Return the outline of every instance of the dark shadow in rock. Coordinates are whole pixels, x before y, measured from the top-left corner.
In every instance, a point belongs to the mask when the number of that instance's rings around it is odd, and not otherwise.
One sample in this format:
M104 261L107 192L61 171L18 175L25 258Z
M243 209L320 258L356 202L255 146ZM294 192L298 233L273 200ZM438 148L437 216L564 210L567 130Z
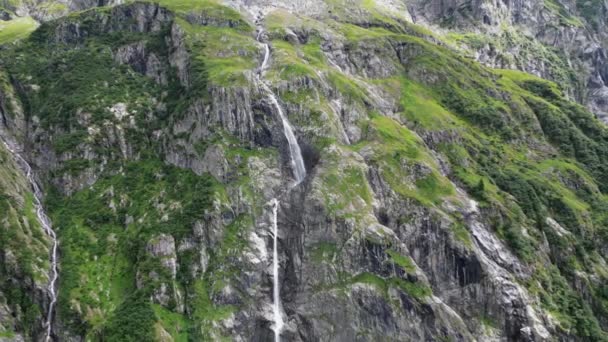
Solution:
M316 148L305 141L301 140L299 142L307 173L310 173L310 170L314 169L317 164L318 164L320 159L320 155Z
M272 323L268 321L258 319L260 320L256 320L253 335L250 340L252 342L263 342L274 341L274 332L271 327Z
M476 257L462 256L456 251L453 256L455 264L454 272L460 286L463 287L469 284L476 284L481 282L481 278L483 273L480 262Z
M376 215L379 223L385 226L389 226L390 224L390 218L384 208L380 208L378 211L378 214Z
M272 128L273 123L272 118L269 118L268 113L272 113L272 109L264 102L259 102L254 105L253 109L254 117L254 127L253 138L256 146L260 146L265 148L273 146L273 141L274 143Z

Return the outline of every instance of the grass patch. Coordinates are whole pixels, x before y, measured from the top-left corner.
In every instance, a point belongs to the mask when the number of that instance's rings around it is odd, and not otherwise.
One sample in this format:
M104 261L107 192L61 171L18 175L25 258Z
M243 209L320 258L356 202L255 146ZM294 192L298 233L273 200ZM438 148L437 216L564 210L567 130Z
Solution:
M338 254L339 251L337 245L334 243L324 242L320 242L311 247L311 257L314 262L320 263L325 261L330 262L334 260Z
M163 307L159 305L153 304L152 307L156 316L157 322L161 325L164 330L169 333L175 342L189 342L189 337L188 333L191 323L186 316L170 311Z
M336 170L328 174L323 176L323 180L325 187L325 201L329 212L335 215L358 216L364 208L368 208L371 204L372 200L372 194L363 171L357 168L348 168L341 170Z
M449 180L439 174L434 158L429 154L420 138L411 131L390 118L382 116L373 116L367 129L368 140L354 147L358 149L368 145L373 147L375 151L372 162L380 167L383 176L393 189L403 196L416 199L423 205L432 206L441 202L443 198L453 195L454 190ZM414 175L419 178L413 179Z
M38 23L30 17L19 17L21 18L16 18L9 21L0 21L0 45L2 45L15 42L15 41L25 39L38 27Z
M432 295L432 290L427 286L419 282L412 282L398 278L390 278L386 279L370 273L361 273L352 277L347 284L351 285L358 283L368 284L373 286L377 289L380 290L383 295L388 298L388 292L389 288L395 288L400 290L407 294L412 298L420 301Z
M178 18L177 22L188 34L187 40L197 63L203 66L209 81L213 84L224 86L246 85L245 72L254 70L257 66L257 59L260 52L259 47L252 35L247 31L243 31L229 27L219 27L194 25L183 19Z
M435 99L434 95L422 86L408 79L404 79L403 82L401 102L404 117L414 125L414 127L420 126L426 130L437 130L448 129L456 127L461 127L464 123L448 111Z
M408 256L404 256L393 250L388 250L387 253L390 256L392 261L408 272L411 273L415 272L416 268L414 263L412 259Z
M471 236L467 228L462 224L458 222L454 223L450 226L450 227L456 239L462 242L466 247L471 248L472 248L473 244Z

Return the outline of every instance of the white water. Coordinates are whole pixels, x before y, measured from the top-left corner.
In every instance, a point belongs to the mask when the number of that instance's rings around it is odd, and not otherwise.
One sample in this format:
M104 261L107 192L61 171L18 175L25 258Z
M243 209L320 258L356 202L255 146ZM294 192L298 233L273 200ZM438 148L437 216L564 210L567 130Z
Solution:
M269 46L267 43L263 43L265 49L265 53L264 57L263 62L260 68L260 72L262 73L266 70L268 62L269 62L270 50ZM260 39L261 35L258 35L258 40Z
M290 152L291 160L291 164L296 182L295 186L296 185L302 182L306 175L306 171L300 147L298 143L292 128L289 122L283 112L281 107L278 102L275 96L272 92L269 92L269 97L271 101L276 108L282 121L284 129L284 133L288 141Z
M273 208L273 257L273 307L274 325L273 329L275 334L275 341L280 342L280 334L283 328L284 323L281 311L281 302L280 295L279 274L278 251L278 225L277 221L279 202L276 198L271 201Z
M261 39L263 31L260 30L257 39L264 45L265 53L261 66L258 73L258 81L268 96L271 102L277 111L281 119L284 129L284 133L289 145L291 165L296 183L290 186L289 190L301 183L306 178L306 170L299 144L293 130L278 101L275 95L269 86L262 79L263 74L268 66L270 55L270 46L266 43L262 43ZM279 273L278 240L278 218L279 202L276 198L271 200L273 215L272 219L273 237L273 316L274 320L273 329L275 336L275 342L280 342L280 335L284 326L280 294Z
M266 69L268 65L270 53L270 49L268 44L264 43L265 53L258 77L263 88L268 95L271 102L277 111L281 119L284 130L284 133L289 145L291 164L294 175L296 181L296 185L302 182L306 175L306 171L300 147L294 132L275 95L267 84L261 80L261 76ZM258 35L259 40L260 35Z
M55 289L55 285L58 278L57 257L58 242L50 220L44 211L42 204L42 194L41 190L33 176L32 169L25 159L13 148L4 140L0 139L25 174L32 188L34 197L34 205L37 217L44 231L52 239L52 248L50 258L51 263L50 280L47 289L49 293L50 301L47 315L45 323L46 332L45 339L47 342L51 340L53 312L57 299L57 294Z

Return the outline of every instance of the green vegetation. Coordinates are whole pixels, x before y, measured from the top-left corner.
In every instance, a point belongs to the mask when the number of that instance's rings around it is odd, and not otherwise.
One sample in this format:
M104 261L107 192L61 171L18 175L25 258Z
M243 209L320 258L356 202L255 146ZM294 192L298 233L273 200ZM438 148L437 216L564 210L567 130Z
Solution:
M360 143L359 149L368 144L373 147L375 152L372 162L380 167L386 180L396 192L404 196L415 199L424 205L430 206L440 203L442 199L454 193L451 183L437 171L438 166L423 144L420 138L411 131L390 118L382 116L373 116L367 128L369 143Z
M80 114L79 110L86 108L91 117L91 124L100 124L104 121L112 118L111 107L118 103L130 103L129 110L139 120L143 121L147 112L151 111L152 104L151 97L159 95L158 90L151 80L136 73L127 66L118 66L113 61L110 51L101 40L93 39L80 49L58 49L53 46L40 44L40 41L51 27L44 25L36 31L30 40L10 52L8 57L3 58L3 63L13 76L40 87L41 91L30 92L25 103L27 110L37 114L45 127L56 126L83 130L76 119ZM70 148L72 143L66 140L59 142L59 148ZM116 38L133 39L134 37L122 36L118 33ZM72 138L76 138L75 133L71 133ZM78 133L81 138L84 133Z
M184 315L179 314L172 312L161 306L153 304L152 306L156 315L157 324L166 332L168 332L175 342L188 342L188 330L190 322ZM158 339L158 332L156 338Z
M323 176L323 181L325 192L325 201L328 209L331 214L347 217L358 217L367 210L371 204L372 198L371 191L366 181L364 172L360 169L356 168L349 168L344 170L337 169L333 172Z
M392 261L403 269L408 272L414 272L415 270L415 266L412 259L408 256L404 256L393 250L388 250L387 253L390 256Z
M566 100L561 88L554 84L520 72L510 71L493 71L458 56L451 51L410 36L404 36L387 24L384 29L341 26L341 32L350 40L374 39L378 48L387 42L405 45L410 54L403 66L407 73L397 81L391 80L383 81L401 90L401 114L407 125L401 125L395 120L372 114L369 122L361 123L364 139L352 148L357 151L373 147L374 153L369 157L393 190L426 206L436 205L454 195L450 182L437 172L438 168L424 143L412 131L422 136L433 134L431 148L439 150L450 162L452 180L479 201L496 233L524 262L533 263L539 246L545 236L554 244L574 251L568 255L551 254L556 266L553 277L573 280L575 270L596 275L598 258L594 256L606 240L606 214L598 214L598 209L606 207L606 160L607 130L585 109ZM557 318L566 328L581 325L576 330L579 336L598 338L603 336L593 315L604 311L596 306L590 307L580 296L572 295L564 305L573 307ZM550 69L563 88L571 87L576 81L558 53L538 46L512 32L505 32L498 44L514 44L529 47L530 54L547 61ZM466 228L457 222L452 227L455 237L471 247L471 238ZM467 35L453 38L471 45L494 44L482 36ZM573 235L559 237L546 222L548 217L554 219ZM344 87L340 92L352 97L364 98L347 81L339 80L336 84ZM563 8L551 7L567 19ZM363 277L371 283L380 284L377 278ZM574 323L580 315L582 322ZM567 25L580 25L568 21Z
M543 234L549 235L554 243L571 247L576 253L568 256L555 256L557 268L555 277L572 277L574 268L595 274L594 253L605 240L594 240L604 231L605 215L591 214L606 205L605 197L599 194L604 191L606 162L605 149L607 132L592 115L579 106L565 100L562 91L554 84L523 73L511 71L490 71L452 55L438 48L432 48L423 43L415 43L426 52L413 57L407 66L409 78L403 83L403 115L412 123L407 126L422 133L435 131L444 136L446 141L439 147L450 161L457 181L484 206L500 213L492 219L496 232L524 261L532 262ZM595 329L597 322L589 310L573 309L556 318L566 326L582 325L576 331L581 336L598 338L604 334ZM575 235L576 239L558 238L546 225L546 217L553 218ZM541 144L557 149L559 154L533 149L519 139L522 134L539 139ZM454 224L454 234L464 241L471 241L465 228ZM579 296L571 296L568 300L570 304L581 308L587 305ZM433 198L432 192L425 194L417 181L418 188L425 198ZM424 77L419 77L416 70L424 70ZM583 322L571 323L580 316Z
M209 81L213 84L224 86L230 86L243 85L246 83L245 72L254 70L258 63L254 59L258 51L255 41L251 36L250 32L229 28L220 28L209 26L195 26L190 24L183 20L179 20L180 26L184 28L189 34L188 39L190 45L196 62L199 63L206 73Z
M211 300L213 294L213 290L209 288L209 285L206 280L197 280L194 284L194 290L195 300L192 306L195 310L192 315L194 322L190 331L190 335L196 340L212 340L213 324L214 322L228 318L235 310L235 308L231 306L216 306Z
M327 77L333 89L339 92L344 98L355 101L357 100L361 101L367 99L368 97L365 90L361 88L361 86L348 77L341 73L332 71L333 72L328 73Z
M7 21L0 21L0 45L11 43L21 39L27 38L37 27L37 22L29 17L22 17Z
M487 36L479 34L473 33L463 33L449 32L445 38L450 42L454 42L459 44L463 44L473 49L481 49L487 45L491 45L493 42L491 38Z
M550 266L549 268L545 268L535 277L534 281L538 281L538 283L530 285L531 290L536 292L540 297L542 305L560 322L560 328L564 331L574 331L576 335L588 340L602 341L607 339L608 337L601 329L588 304L581 300L580 295L569 286L567 281L556 267Z
M140 310L147 318L151 312L150 303L140 298L149 296L150 291L171 276L159 271L164 269L145 253L146 243L159 234L169 234L178 239L190 233L195 221L201 220L213 200L216 186L209 176L197 176L191 172L164 165L158 161L151 160L126 164L120 176L110 173L103 177L91 188L83 190L69 197L62 197L57 194L49 202L53 220L61 229L59 237L62 248L62 290L60 294L59 310L81 334L93 337L103 336L107 331L117 336L123 334L128 325L118 315L121 310ZM146 275L151 266L160 275L159 279L145 281L146 287L135 290L135 274ZM125 335L134 340L141 340L139 333L132 335ZM132 296L138 305L123 300ZM85 318L79 314L82 310L90 312ZM154 330L141 327L141 333ZM145 318L153 324L156 319ZM132 219L132 223L126 223L128 217Z
M605 11L605 3L600 0L577 0L575 1L577 9L582 17L597 30L603 22L599 16Z
M176 1L165 1L169 8L178 8L178 12L182 15L176 20L180 27L187 32L186 41L196 66L195 70L203 73L206 82L221 86L231 86L246 85L245 72L254 70L257 65L257 58L260 50L253 36L253 28L243 20L237 12L228 7L222 6L213 1L201 1L191 7L190 1ZM206 25L198 25L188 20L190 13L196 13L206 19ZM205 89L201 84L198 90L200 96L200 91Z
M568 11L559 1L555 0L544 0L544 6L551 11L558 15L560 22L560 24L570 26L578 27L584 24L577 18L573 16Z
M539 41L509 26L503 26L500 32L491 34L461 33L450 32L445 38L446 42L467 53L472 54L484 47L496 52L495 63L499 65L512 66L520 70L529 70L534 64L529 61L542 61L544 72L563 89L573 93L579 92L584 82L569 65L568 59L563 51L544 45ZM545 0L545 6L560 16L560 24L570 26L580 26L583 24L579 20L566 14L565 9L561 4L548 5L555 0ZM510 52L517 51L517 53Z
M39 3L36 7L36 11L40 11L45 13L47 15L51 15L54 17L67 14L69 7L65 4L60 2L52 1L46 1Z
M406 293L414 299L421 301L432 295L432 290L426 285L420 282L413 282L399 278L390 278L386 279L371 273L361 273L351 278L347 284L351 284L362 283L371 285L381 292L384 296L388 298L388 289L393 288L398 289Z
M313 261L320 263L324 261L332 262L338 255L339 250L335 243L322 242L313 246L311 256Z
M249 25L241 16L239 12L227 6L222 5L219 1L215 0L156 0L148 2L151 2L157 3L166 8L180 15L195 14L199 15L207 20L211 26L226 26L243 30L251 30Z
M224 237L220 244L212 249L210 255L209 266L202 279L192 279L194 294L194 301L192 305L192 318L193 322L191 333L195 340L213 340L214 323L227 318L238 309L233 305L217 305L211 300L226 286L236 279L241 271L232 261L239 257L248 244L245 234L252 225L251 217L246 216L239 216L226 229ZM181 265L186 270L189 264L186 258Z
M486 316L483 316L479 318L480 323L482 324L485 329L496 329L499 325L500 324L490 317Z
M0 292L4 294L3 299L8 307L21 315L16 322L15 330L23 334L27 338L33 336L38 320L44 310L35 301L31 294L31 286L44 287L47 282L46 271L49 266L49 259L48 248L50 244L43 231L36 217L33 204L33 196L30 192L29 184L13 161L9 153L5 150L4 145L0 144L0 249L15 262L8 267L0 267ZM12 331L2 331L0 336L12 338Z
M473 244L470 233L469 232L466 227L462 223L458 222L452 224L451 228L454 235L456 239L462 242L466 247L470 248L474 245Z
M51 172L51 177L70 175L76 177L86 169L104 164L95 184L67 196L54 191L49 194L49 210L58 228L62 255L61 287L58 309L70 331L89 340L141 341L153 339L167 333L179 341L210 338L216 320L225 318L235 308L213 305L214 296L239 273L237 269L224 267L236 258L246 244L245 231L253 224L250 216L239 217L226 228L222 243L210 251L209 271L204 274L192 274L192 264L199 258L193 250L180 251L177 257L180 267L176 280L145 248L161 234L173 236L176 242L192 234L194 223L205 219L213 201L217 204L227 199L224 190L208 175L198 176L191 172L166 165L157 158L160 143L151 138L152 131L168 127L183 114L193 101L208 101L208 84L232 85L243 79L242 73L255 67L259 51L251 34L252 29L236 12L211 1L201 1L195 9L192 3L174 2L165 4L178 12L177 22L185 32L187 48L194 57L187 90L179 83L176 69L165 69L168 84L159 85L137 72L131 66L115 64L113 55L117 49L127 44L142 42L165 65L169 65L166 38L170 33L169 24L155 33L145 34L116 30L108 33L100 24L112 10L106 8L73 14L66 18L44 24L25 41L2 52L0 62L15 81L26 86L18 95L27 116L35 112L42 128L63 133L50 138L54 151L73 157ZM216 143L226 147L230 161L237 159L242 178L246 178L246 157L265 153L238 147L236 139L219 134ZM150 301L151 293L163 285L169 285L171 296L188 294L187 316L176 313L175 300L162 307ZM55 28L65 21L76 22L87 35L76 43L54 42ZM139 161L124 162L119 143L107 144L105 129L113 130L118 125ZM37 315L24 292L14 293L15 304L34 319ZM185 9L195 10L209 21L207 26L192 25L184 19L190 12ZM79 158L85 147L91 149L100 160ZM18 255L29 267L36 265L31 256ZM2 73L2 89L12 87ZM117 104L123 104L127 112L117 113ZM48 269L45 255L39 270ZM227 64L236 66L233 73L226 69ZM134 320L122 319L121 315L128 315ZM35 243L16 239L15 243Z
M402 33L406 32L414 36L423 36L432 37L434 36L432 32L420 26L410 24L406 17L402 14L396 11L392 11L373 0L357 0L353 1L337 0L331 0L327 2L330 11L334 16L340 20L340 23L332 22L331 25L340 25L344 29L348 39L354 38L356 40L364 36L368 36L372 32L385 32L390 34L395 32ZM359 25L368 27L368 29L363 29Z
M56 138L54 142L54 148L57 153L61 153L73 151L79 145L84 142L87 136L87 132L83 130L79 131L73 132L67 134L61 135Z
M3 331L1 332L0 333L0 338L13 338L15 337L15 333L12 331Z
M156 320L155 314L148 300L142 292L135 292L134 294L126 298L124 302L118 308L103 333L102 338L112 341L136 342L139 341L150 341L154 340L154 331L153 326Z
M425 129L430 130L438 130L458 127L464 125L463 121L447 111L435 98L432 93L419 84L408 79L403 79L401 105L403 109L403 115L414 127L421 126Z

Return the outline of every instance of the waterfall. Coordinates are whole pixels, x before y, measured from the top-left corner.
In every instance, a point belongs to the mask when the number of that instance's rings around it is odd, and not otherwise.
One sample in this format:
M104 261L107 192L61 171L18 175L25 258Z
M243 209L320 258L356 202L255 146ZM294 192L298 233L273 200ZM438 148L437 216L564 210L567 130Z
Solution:
M270 57L270 49L269 45L261 40L263 31L260 30L256 39L263 44L265 52L263 61L258 71L257 79L263 90L267 93L268 97L278 113L283 125L283 130L289 146L290 156L290 162L296 182L289 187L289 190L301 183L306 178L306 170L299 144L290 123L274 93L262 77L268 65ZM280 293L278 243L278 213L280 202L275 198L271 200L273 214L272 217L273 242L273 313L274 323L273 328L275 336L275 342L280 342L280 335L284 326Z
M263 61L259 71L258 78L262 87L267 94L272 104L278 113L283 125L284 134L288 142L290 153L291 164L294 175L296 181L296 185L302 182L306 175L306 171L300 147L292 127L282 109L275 95L268 85L263 81L261 80L261 76L267 67L269 61L270 49L268 44L264 43L265 53Z
M279 203L278 199L273 199L271 202L273 209L273 258L273 307L274 325L275 341L280 342L280 334L284 324L281 312L280 287L279 282L279 272L278 249L278 223L277 223Z
M300 147L298 143L292 128L288 120L284 114L281 107L278 102L275 96L272 92L269 92L269 97L271 101L275 107L281 119L284 129L284 133L288 142L290 152L291 160L291 164L296 181L296 185L302 182L306 175L306 171Z
M31 166L27 162L24 158L3 139L0 139L25 174L32 189L34 197L34 205L36 212L37 218L46 234L52 239L52 248L50 258L51 263L50 280L47 289L50 297L50 301L45 324L46 331L45 342L51 341L53 312L57 301L57 294L55 288L56 281L58 280L57 255L58 243L55 232L52 228L52 224L49 218L44 211L42 204L42 192L38 184L34 178Z

